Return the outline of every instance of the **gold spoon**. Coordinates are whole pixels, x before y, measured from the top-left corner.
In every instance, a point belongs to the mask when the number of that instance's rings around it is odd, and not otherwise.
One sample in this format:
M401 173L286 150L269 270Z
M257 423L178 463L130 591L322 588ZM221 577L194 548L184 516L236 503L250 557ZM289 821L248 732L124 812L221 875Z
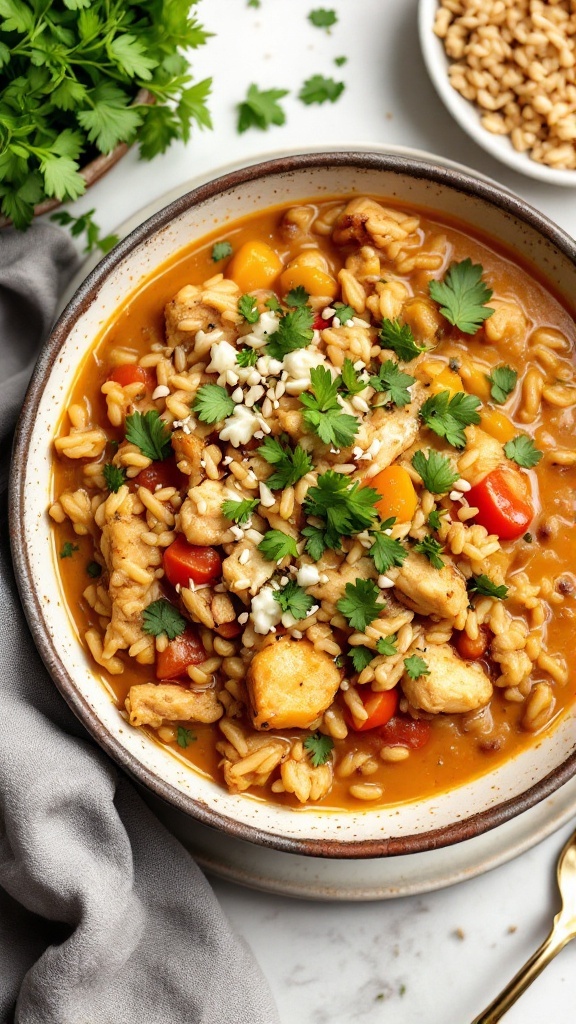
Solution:
M546 939L504 989L480 1015L475 1018L472 1024L496 1024L531 983L568 942L576 937L576 832L569 838L560 855L557 868L557 879L562 901L562 908L555 916L552 929Z

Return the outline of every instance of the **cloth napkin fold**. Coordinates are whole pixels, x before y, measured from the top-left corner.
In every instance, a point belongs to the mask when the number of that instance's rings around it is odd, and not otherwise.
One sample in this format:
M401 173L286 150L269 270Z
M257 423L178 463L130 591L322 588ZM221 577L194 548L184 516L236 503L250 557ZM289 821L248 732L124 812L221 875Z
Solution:
M233 932L205 878L185 849L156 819L124 775L93 742L59 695L36 653L17 598L8 548L6 489L10 437L38 349L52 321L58 296L78 263L69 236L51 224L35 223L24 236L12 230L0 231L0 1022L21 1024L276 1024L278 1017L268 986L248 949Z

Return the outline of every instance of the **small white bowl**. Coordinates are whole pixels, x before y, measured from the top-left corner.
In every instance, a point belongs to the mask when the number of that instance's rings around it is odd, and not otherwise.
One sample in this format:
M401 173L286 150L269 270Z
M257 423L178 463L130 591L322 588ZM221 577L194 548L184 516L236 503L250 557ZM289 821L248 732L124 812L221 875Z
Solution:
M519 173L552 185L576 188L576 170L562 170L549 167L534 160L526 153L515 150L508 136L496 135L486 130L481 124L479 109L474 103L465 99L450 83L448 72L450 61L445 52L443 42L434 32L434 23L439 4L437 0L419 0L418 24L421 50L427 70L439 96L457 123L475 142L493 157Z

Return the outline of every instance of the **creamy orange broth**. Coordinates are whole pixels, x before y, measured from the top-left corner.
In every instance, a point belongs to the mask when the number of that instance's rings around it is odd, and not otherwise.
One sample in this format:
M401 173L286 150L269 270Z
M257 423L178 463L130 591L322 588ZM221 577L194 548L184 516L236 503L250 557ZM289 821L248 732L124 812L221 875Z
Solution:
M144 354L154 342L163 342L164 308L180 288L189 283L200 283L226 266L226 260L216 264L210 259L213 241L227 239L236 251L241 243L256 238L269 242L286 264L296 253L278 232L283 206L241 220L224 232L215 232L188 250L181 251L131 295L97 339L82 366L71 391L70 401L88 400L92 422L104 425L110 440L121 440L124 433L109 426L100 387L108 375L107 353L116 343ZM531 473L537 503L535 519L529 528L533 541L502 542L516 550L509 575L524 569L532 583L549 576L557 583L546 631L546 651L564 658L571 665L574 643L576 540L576 469L553 466L544 461ZM457 785L490 770L540 738L519 726L524 706L505 699L496 687L491 706L496 726L508 726L508 734L499 749L484 749L475 736L462 730L461 715L434 715L429 742L399 763L379 763L378 771L364 780L380 784L384 796L376 805L416 799ZM484 276L498 298L515 296L534 328L540 325L557 327L575 344L574 322L568 313L534 275L494 243L471 235L466 228L439 220L427 211L419 211L423 233L442 231L450 242L450 262L470 258L484 267ZM431 355L436 358L468 353L494 366L504 362L518 370L519 383L505 411L520 432L532 435L537 446L574 448L574 410L545 405L534 425L515 421L514 410L520 399L521 380L527 366L507 349L506 345L487 344L480 331L476 336L441 342ZM81 637L89 623L98 627L98 617L81 595L90 581L84 570L93 557L92 538L75 535L69 523L54 527L56 553L67 540L79 546L71 558L58 558L66 599ZM222 756L215 750L216 725L190 725L197 739L184 750L174 744L166 744L201 770L219 780L218 762ZM131 684L154 681L154 666L141 666L123 654L126 665L124 674L105 677L121 711ZM81 466L65 458L54 458L54 495L81 485ZM547 730L575 703L576 672L572 670L567 685L555 684L556 708ZM350 780L336 777L323 807L359 807L349 794ZM335 741L339 751L378 748L378 730L366 733L350 733L346 739ZM315 243L323 250L334 272L342 266L344 255L327 237L315 236ZM416 294L427 293L429 274L417 271L408 276ZM299 807L293 796L266 792L266 798ZM532 679L551 681L545 673L535 667ZM510 600L506 605L513 614L522 613ZM332 206L335 200L315 204L320 209Z

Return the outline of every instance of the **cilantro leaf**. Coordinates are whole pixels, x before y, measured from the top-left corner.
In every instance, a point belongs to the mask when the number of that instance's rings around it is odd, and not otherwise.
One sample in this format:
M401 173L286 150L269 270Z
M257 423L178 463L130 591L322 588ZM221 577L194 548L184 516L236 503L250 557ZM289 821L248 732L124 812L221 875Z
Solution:
M379 654L385 656L392 656L398 653L396 645L397 638L397 634L393 634L388 636L379 638L376 643L376 649Z
M504 445L504 451L507 457L523 468L531 468L537 465L543 457L543 453L535 446L533 439L525 435L519 435L509 441Z
M442 517L447 514L448 510L443 508L435 508L428 514L427 523L431 529L437 531L440 529Z
M266 481L267 486L272 490L281 489L292 486L313 469L313 465L309 454L298 444L293 450L284 434L279 439L268 435L263 441L262 445L258 449L256 453L277 468Z
M351 444L359 428L359 420L343 411L338 398L338 385L327 368L319 366L311 369L310 374L312 394L303 391L300 396L301 403L306 407L303 416L304 423L308 429L315 431L324 443L340 447L346 447Z
M379 574L384 574L394 566L400 567L408 556L408 551L403 546L400 540L391 538L386 532L395 523L395 518L391 518L381 523L380 528L372 534L373 543L368 553L373 560Z
M238 350L236 357L236 361L239 366L246 368L255 366L259 358L258 351L248 347Z
M298 94L298 98L306 105L317 104L322 104L328 101L334 104L345 89L345 83L336 81L332 78L330 78L317 74L307 79L303 84Z
M314 603L313 597L307 594L306 591L293 580L291 580L280 590L276 590L272 593L274 598L280 605L284 613L288 612L297 620L304 619L307 615Z
M414 384L416 379L400 370L399 365L392 360L386 360L379 368L378 375L370 377L370 384L376 392L383 394L385 403L390 402L401 408L411 402L411 396L408 388Z
M158 599L147 606L141 613L142 621L142 629L146 634L156 636L165 635L171 641L182 634L186 628L186 620L170 602L164 599Z
M265 304L268 309L275 312L281 311L281 307L282 308L277 296L273 293L265 302Z
M378 515L376 504L381 498L377 491L368 486L361 487L359 481L349 486L345 476L330 469L318 477L316 486L309 488L303 506L306 515L318 518L324 523L323 527L307 527L301 532L309 539L306 548L314 561L319 557L317 553L321 545L337 550L341 548L341 537L346 536L353 536L371 526Z
M102 566L98 562L94 561L90 561L86 567L86 572L89 577L93 579L97 579L101 576L102 572Z
M123 33L110 42L108 52L117 65L131 78L135 77L148 82L152 77L151 70L158 66L158 61L146 55L145 43L132 34Z
M338 20L336 12L332 9L316 8L308 13L308 19L314 27L324 28L328 28L334 25Z
M355 315L356 317L356 311L350 305L343 304L333 307L335 310L334 319L337 319L342 326L350 322Z
M417 655L413 655L404 660L405 670L411 679L415 680L419 678L423 675L429 675L430 671L426 662L422 658Z
M440 557L440 552L443 552L443 547L436 539L429 535L425 535L422 540L414 545L414 551L425 555L435 569L439 570L443 568L445 563Z
M314 318L313 310L307 306L300 306L280 316L278 328L270 337L267 343L267 353L275 359L281 360L290 352L307 347L313 339L313 332L312 325Z
M376 619L386 604L379 601L380 592L373 580L357 579L355 584L347 583L345 589L346 596L337 601L337 607L348 621L351 628L363 632L370 623Z
M295 540L290 536L282 531L274 529L267 532L263 539L258 545L258 549L267 561L280 561L287 556L297 557L298 552Z
M261 90L254 84L250 84L245 100L238 105L237 132L242 133L253 126L261 130L266 130L272 125L281 125L285 123L286 118L283 110L277 101L288 95L288 90L280 89Z
M518 376L517 372L507 365L503 365L495 367L490 375L486 375L487 379L491 385L491 397L497 404L502 404L507 400L508 396L515 388Z
M116 466L112 463L106 463L103 468L103 475L106 485L111 492L116 493L125 481L125 469Z
M383 348L389 349L393 350L399 359L406 362L410 361L419 355L425 350L425 346L417 345L411 327L407 324L401 324L398 319L393 321L386 318L382 320L379 338Z
M447 321L467 334L475 334L485 320L493 314L495 309L485 306L494 293L481 279L484 268L478 264L473 264L470 257L459 263L452 263L447 272L443 281L430 281L429 292L432 299L440 305L440 311Z
M190 730L180 725L177 730L177 743L181 748L186 749L190 743L197 739L196 735Z
M221 241L214 243L211 253L211 257L214 262L218 262L232 255L233 249L231 243L227 241Z
M508 592L508 588L504 585L497 585L485 573L480 575L471 577L467 583L467 589L469 594L477 594L502 600L506 599Z
M70 558L73 556L73 553L79 550L79 545L76 545L69 541L66 541L63 545L60 552L59 556L61 559Z
M226 500L222 503L221 508L224 516L241 525L246 525L259 504L259 499L245 499L240 501L230 500Z
M341 373L335 382L337 390L348 396L354 396L365 390L368 385L368 381L360 379L359 374L350 358L346 357L341 368Z
M135 412L127 416L125 422L125 432L126 440L138 447L145 456L155 461L160 461L166 459L172 451L171 442L171 432L156 410L150 410L143 414Z
M421 478L425 488L433 494L444 494L451 490L452 486L459 478L459 473L453 469L449 459L433 449L429 449L427 457L421 449L415 453L411 461L412 465Z
M444 390L426 400L421 407L419 415L425 424L439 436L445 438L448 443L457 448L463 448L466 444L466 437L463 429L466 425L480 423L480 417L477 410L481 403L475 395L469 395L463 392L458 392L452 395L449 390Z
M364 645L360 645L353 647L347 652L352 662L356 672L361 673L371 662L375 656L375 652Z
M313 767L318 767L327 763L330 758L331 752L334 746L334 742L331 737L319 732L316 732L305 739L303 743L304 748L310 753L310 757Z
M298 286L290 290L286 295L284 300L287 306L292 308L304 306L308 305L309 294L303 286Z
M256 299L252 296L248 294L243 294L238 301L238 311L248 323L252 324L257 323L260 317L257 305Z
M235 407L235 403L224 387L214 384L205 384L198 389L195 399L192 405L192 409L201 421L210 424L222 421L233 414Z

